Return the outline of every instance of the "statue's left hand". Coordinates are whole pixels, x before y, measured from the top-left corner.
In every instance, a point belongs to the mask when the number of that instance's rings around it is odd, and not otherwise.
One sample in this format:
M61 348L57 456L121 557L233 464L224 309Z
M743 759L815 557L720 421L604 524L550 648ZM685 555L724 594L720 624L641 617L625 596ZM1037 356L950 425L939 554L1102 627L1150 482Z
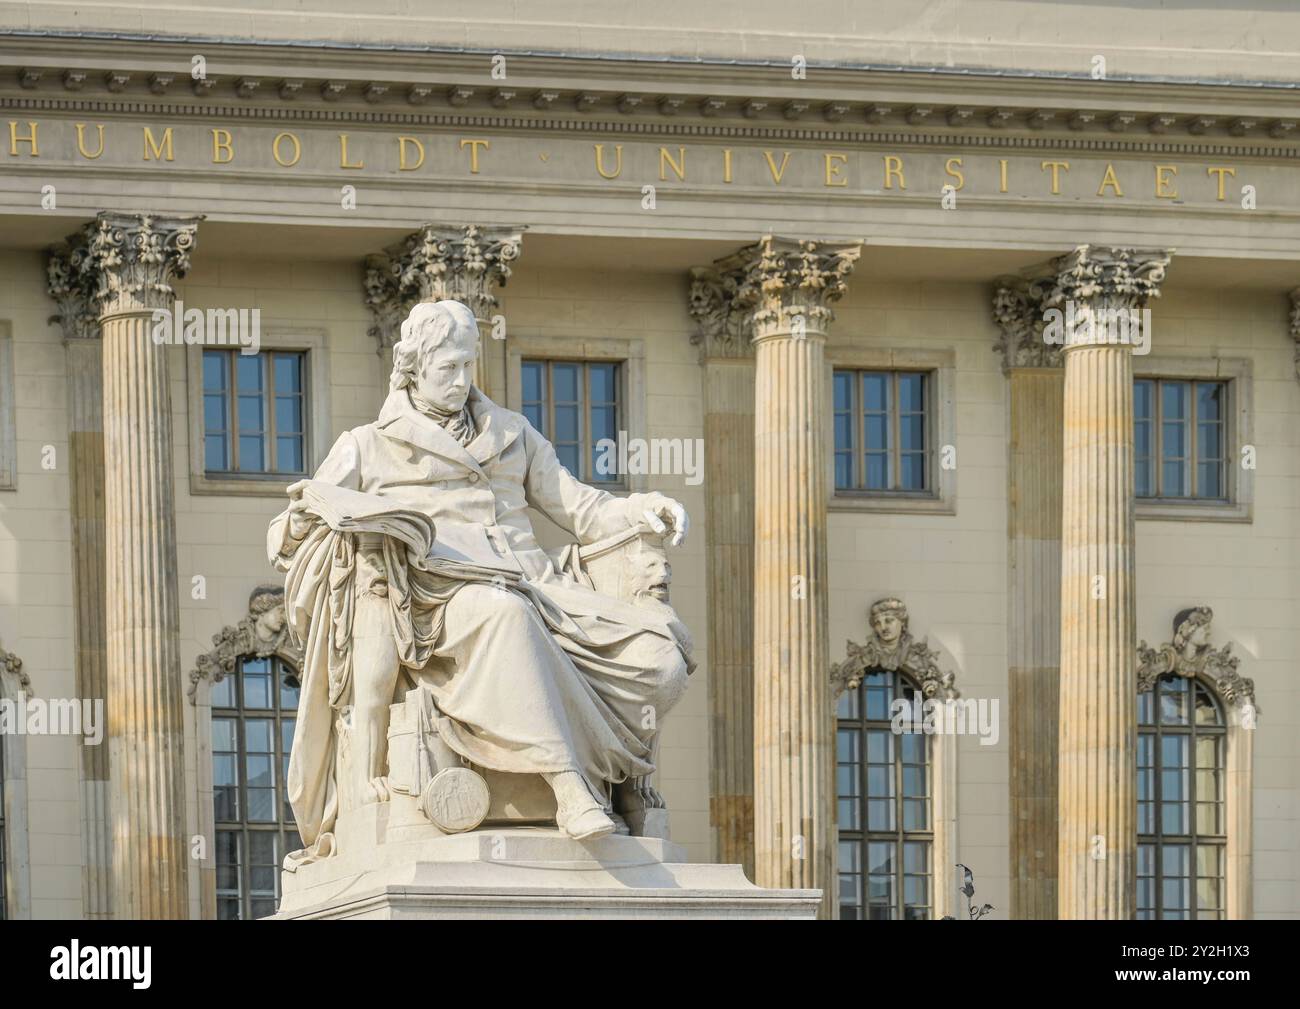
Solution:
M669 544L675 547L684 542L689 529L689 518L683 505L677 501L657 493L650 495L649 507L643 513L646 520L656 534L665 534L671 530L672 534Z

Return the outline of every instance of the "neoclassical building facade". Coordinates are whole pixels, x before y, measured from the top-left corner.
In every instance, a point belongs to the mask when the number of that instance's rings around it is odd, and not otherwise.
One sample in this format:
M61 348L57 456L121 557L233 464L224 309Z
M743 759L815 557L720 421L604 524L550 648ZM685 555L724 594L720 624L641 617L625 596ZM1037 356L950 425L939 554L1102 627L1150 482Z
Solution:
M648 11L605 23L564 2L541 24L362 13L328 0L302 22L249 0L232 22L179 9L87 6L71 20L39 2L2 17L0 70L0 711L0 917L262 918L276 910L280 861L298 842L284 787L301 660L265 550L266 524L343 431L374 419L386 390L397 326L415 303L454 297L474 309L483 339L479 386L544 432L575 476L616 492L657 489L683 501L696 525L673 559L672 600L695 636L700 669L664 728L658 785L692 860L740 863L761 886L821 888L824 917L856 919L964 917L964 870L998 918L1279 918L1300 916L1300 334L1300 148L1288 50L1300 39L1300 15L1252 15L1242 49L1218 48L1226 13L1173 29L1140 4L1131 12L1134 46L1111 54L1083 2L1062 6L1058 23L1017 26L1025 45L979 42L967 27L914 29L902 4L886 4L879 21L813 37L779 4L755 4L754 25L657 25ZM972 3L1011 34L998 3Z

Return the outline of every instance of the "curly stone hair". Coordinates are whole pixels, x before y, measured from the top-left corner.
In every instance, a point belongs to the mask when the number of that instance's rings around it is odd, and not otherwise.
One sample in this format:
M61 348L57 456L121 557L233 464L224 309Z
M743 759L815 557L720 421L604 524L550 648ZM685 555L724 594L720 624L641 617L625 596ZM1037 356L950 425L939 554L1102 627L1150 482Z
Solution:
M458 334L466 334L477 346L478 332L476 320L469 307L457 301L446 300L434 303L420 303L415 306L401 326L401 336L393 348L393 368L390 378L390 390L398 390L414 385L421 365L447 340Z

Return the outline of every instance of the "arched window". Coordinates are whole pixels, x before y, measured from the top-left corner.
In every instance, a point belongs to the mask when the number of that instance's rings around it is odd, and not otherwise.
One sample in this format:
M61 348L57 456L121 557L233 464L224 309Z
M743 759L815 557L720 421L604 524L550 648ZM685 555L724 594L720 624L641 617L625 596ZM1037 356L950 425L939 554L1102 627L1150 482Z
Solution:
M298 671L278 655L259 657L248 655L235 659L233 672L211 686L213 794L216 859L217 918L222 919L258 919L275 913L280 895L280 868L286 853L301 847L287 797L285 782L295 726L299 689Z
M1221 919L1227 916L1226 862L1228 845L1225 794L1227 727L1224 711L1214 692L1197 679L1171 673L1159 677L1151 689L1138 694L1138 814L1137 919Z
M934 917L933 873L934 825L929 738L921 732L894 733L891 728L891 706L896 699L905 699L910 707L920 701L920 690L903 672L865 671L859 685L841 693L837 708L837 781L840 902L842 919L929 919Z

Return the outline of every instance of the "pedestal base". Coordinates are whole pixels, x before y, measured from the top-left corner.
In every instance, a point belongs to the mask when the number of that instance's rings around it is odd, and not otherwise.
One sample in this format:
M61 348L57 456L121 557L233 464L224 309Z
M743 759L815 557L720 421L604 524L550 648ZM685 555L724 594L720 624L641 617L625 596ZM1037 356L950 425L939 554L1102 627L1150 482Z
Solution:
M820 898L817 890L766 890L746 880L740 866L686 863L682 848L662 839L613 835L591 841L574 841L553 828L513 827L439 837L432 827L427 837L389 845L340 847L340 855L283 874L283 900L274 920L366 918L376 919L575 918L767 919L815 918ZM385 803L355 813L382 819Z

